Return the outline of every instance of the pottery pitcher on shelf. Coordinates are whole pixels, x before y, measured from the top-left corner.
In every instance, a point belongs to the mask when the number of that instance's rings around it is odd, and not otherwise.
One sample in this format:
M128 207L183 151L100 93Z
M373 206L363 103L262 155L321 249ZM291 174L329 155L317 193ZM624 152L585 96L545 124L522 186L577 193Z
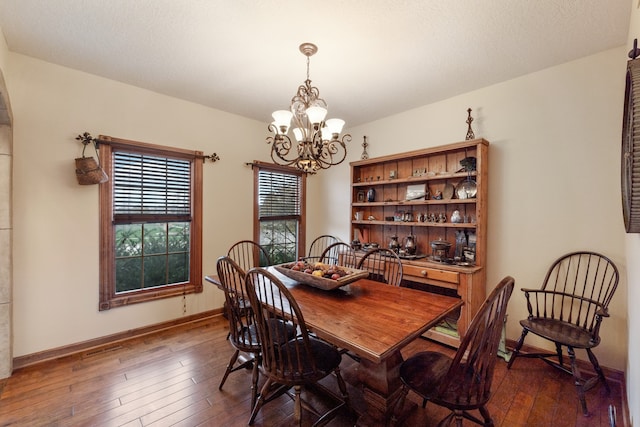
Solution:
M415 255L417 250L416 239L414 235L410 235L406 237L405 236L404 244L404 248L407 254L411 255Z
M394 252L398 253L399 249L400 249L401 245L398 239L398 237L397 235L393 235L391 238L391 239L388 246L390 250L394 251Z

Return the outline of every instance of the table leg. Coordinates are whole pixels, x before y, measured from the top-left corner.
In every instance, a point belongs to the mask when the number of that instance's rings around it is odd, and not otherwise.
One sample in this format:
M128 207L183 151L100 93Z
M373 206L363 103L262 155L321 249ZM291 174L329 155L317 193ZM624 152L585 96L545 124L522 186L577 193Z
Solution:
M400 351L396 351L380 363L375 363L362 358L357 370L357 377L363 392L363 396L367 406L367 412L361 415L358 421L357 426L372 426L389 425L392 419L400 420L404 418L411 409L411 404L408 400L404 406L403 415L393 413L402 394L402 384L399 375L400 366L403 361Z

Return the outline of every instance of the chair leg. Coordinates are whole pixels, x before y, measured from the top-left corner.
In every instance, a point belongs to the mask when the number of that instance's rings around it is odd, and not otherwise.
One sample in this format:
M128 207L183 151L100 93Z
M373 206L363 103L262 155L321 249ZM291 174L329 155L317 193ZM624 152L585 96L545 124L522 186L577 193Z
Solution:
M564 366L563 361L562 346L558 343L556 341L555 345L556 349L556 353L558 357L558 359L560 366Z
M302 399L296 394L295 399L301 401L301 406L306 410L311 412L319 417L312 426L315 427L320 427L325 425L331 421L334 417L336 412L345 407L346 407L348 411L355 413L351 406L346 384L341 374L339 367L336 367L333 372L337 382L341 395L342 399L340 403L328 411L322 414L318 413L316 409ZM333 396L338 400L337 396Z
M239 350L236 349L231 358L228 364L225 372L219 386L219 390L221 390L229 374L233 371L233 367L239 355Z
M295 392L294 409L294 419L297 425L301 427L302 425L302 409L301 388L300 384L293 387Z
M256 402L258 393L259 366L260 364L260 354L254 355L254 360L252 370L251 401L251 408L253 408Z
M571 346L568 346L568 352L571 362L571 367L575 385L576 387L578 396L584 416L588 416L589 414L587 408L585 394L583 385L585 383L582 379L581 374L576 362L575 351Z
M445 427L450 425L456 415L454 412L450 412L448 415L437 424L437 427Z
M346 405L350 407L349 398L349 396L347 390L346 384L341 374L340 369L339 367L334 370L338 385L340 391L342 396L342 398L345 404Z
M587 348L586 350L589 358L599 378L604 384L608 394L612 393L611 392L608 382L605 377L603 372L595 355L592 351L591 349Z
M252 410L248 424L252 426L259 411L264 404L265 403L268 392L272 385L272 380L268 377L262 388L255 404Z
M494 423L487 408L483 405L478 408L480 413L482 416L484 420L484 426L487 427L494 427Z
M508 369L510 369L515 360L518 356L521 348L524 342L525 338L528 333L527 329L523 328L523 330L521 336L516 345L512 353L512 355L508 363L507 368Z

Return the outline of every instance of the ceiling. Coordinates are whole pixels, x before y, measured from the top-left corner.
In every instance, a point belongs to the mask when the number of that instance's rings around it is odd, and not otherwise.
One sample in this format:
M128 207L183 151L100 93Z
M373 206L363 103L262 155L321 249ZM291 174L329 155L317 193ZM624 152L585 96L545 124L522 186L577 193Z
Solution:
M310 78L329 105L329 117L345 118L348 128L625 44L627 40L631 0L320 0L0 0L0 24L11 51L265 122L273 110L288 108L289 101L306 77L306 59L297 48L303 42L315 43L319 49L310 64Z

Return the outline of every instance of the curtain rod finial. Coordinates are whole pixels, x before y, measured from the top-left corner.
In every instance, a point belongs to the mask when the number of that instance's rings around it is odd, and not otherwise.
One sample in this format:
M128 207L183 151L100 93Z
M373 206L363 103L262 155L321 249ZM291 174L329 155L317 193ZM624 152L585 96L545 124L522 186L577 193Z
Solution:
M213 163L221 159L219 157L215 152L210 155L203 156L203 159L206 164L206 161L209 160Z

